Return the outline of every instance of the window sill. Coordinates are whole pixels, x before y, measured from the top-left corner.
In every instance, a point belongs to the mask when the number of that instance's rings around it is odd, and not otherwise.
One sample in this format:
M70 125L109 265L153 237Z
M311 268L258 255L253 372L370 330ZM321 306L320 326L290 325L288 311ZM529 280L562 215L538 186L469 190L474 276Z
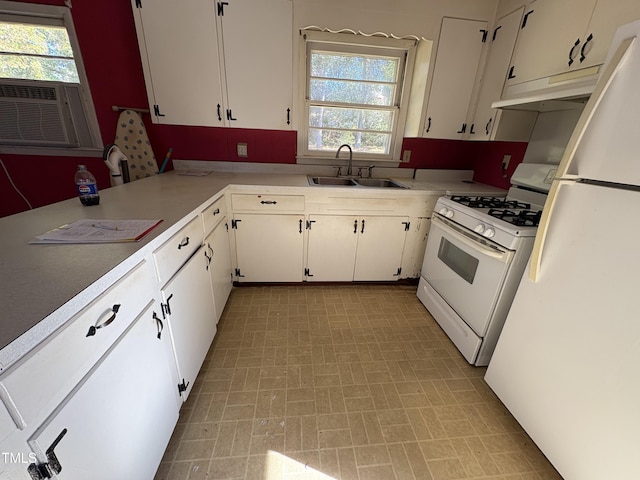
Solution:
M329 164L334 165L342 164L347 165L346 153L345 156L340 155L340 158L336 158L335 155L325 157L296 155L296 163L304 165L325 165ZM388 167L397 167L401 163L399 160L387 159L379 159L353 158L353 166L361 166L378 165Z

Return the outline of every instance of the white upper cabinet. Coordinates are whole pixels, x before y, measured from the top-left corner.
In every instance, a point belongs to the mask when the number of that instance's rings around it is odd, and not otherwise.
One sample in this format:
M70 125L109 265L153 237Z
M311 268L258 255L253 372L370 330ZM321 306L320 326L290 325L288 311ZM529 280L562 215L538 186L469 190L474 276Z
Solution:
M617 27L640 17L640 2L625 0L534 0L527 5L507 85L514 85L576 70L601 65L604 61L614 33Z
M583 37L583 44L584 50L581 49L581 53L584 54L584 59L580 56L579 61L583 67L603 64L615 32L619 26L630 22L640 18L640 2L636 0L598 0L591 20Z
M568 70L570 57L574 59L571 64L579 63L581 37L591 17L596 0L535 0L527 5L517 43L513 62L509 74L508 84L515 84L550 76Z
M133 9L153 123L206 126L226 126L242 128L291 129L292 81L292 0L233 0L229 1L195 0L186 3L167 0L142 1L132 0Z
M284 130L291 128L292 82L293 73L292 32L292 0L232 0L224 8L224 15L220 17L220 22L224 44L224 57L229 115L227 119L230 127L275 129Z
M467 122L482 52L488 36L487 22L444 17L439 39L424 125L423 136L430 138L462 139L472 126Z
M469 140L490 140L494 137L493 133L496 123L497 109L491 108L491 104L501 98L501 94L504 87L506 77L511 63L511 59L523 14L525 8L520 8L498 20L488 40L490 48L480 91L474 119L469 134Z
M216 16L215 3L210 0L191 0L187 2L177 2L169 0L157 0L142 3L138 0L132 0L133 10L152 119L153 123L184 125L219 126L224 125L222 114L224 110L223 91L217 45Z

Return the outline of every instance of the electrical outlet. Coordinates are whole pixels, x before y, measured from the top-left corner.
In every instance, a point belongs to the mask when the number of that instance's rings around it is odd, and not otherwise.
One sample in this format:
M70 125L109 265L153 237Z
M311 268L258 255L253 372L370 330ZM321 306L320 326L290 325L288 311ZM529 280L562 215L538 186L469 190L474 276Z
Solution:
M402 160L405 164L406 163L410 162L411 154L411 150L404 150Z
M502 170L506 170L508 167L511 159L511 155L504 155L502 162L502 167L501 165Z
M238 143L237 146L237 153L238 157L248 157L248 152L247 143Z

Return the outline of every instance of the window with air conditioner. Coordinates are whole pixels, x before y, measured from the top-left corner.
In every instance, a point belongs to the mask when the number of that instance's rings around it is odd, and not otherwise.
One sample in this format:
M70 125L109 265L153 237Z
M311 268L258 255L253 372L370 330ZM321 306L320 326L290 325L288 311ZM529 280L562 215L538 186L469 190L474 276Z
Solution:
M12 2L0 1L0 151L19 152L35 147L47 153L66 152L72 150L88 151L102 148L97 121L81 59L69 8Z
M408 103L407 91L410 80L416 42L412 40L310 31L304 31L306 73L305 98L305 123L300 144L304 156L333 158L340 145L347 144L351 146L354 159L386 160L390 161L399 159Z

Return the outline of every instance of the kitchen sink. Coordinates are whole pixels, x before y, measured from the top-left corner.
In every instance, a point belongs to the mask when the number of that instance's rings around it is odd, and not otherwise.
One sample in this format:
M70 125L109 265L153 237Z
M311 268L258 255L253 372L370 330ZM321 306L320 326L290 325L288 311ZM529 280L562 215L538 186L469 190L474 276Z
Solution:
M354 180L349 178L331 177L315 177L309 176L309 184L312 185L338 186L357 186Z
M308 176L309 184L313 186L337 186L360 187L391 188L409 188L388 178L358 178L334 177Z
M398 183L390 179L380 178L370 178L364 179L357 179L356 182L360 185L367 187L392 188L409 188L406 186Z

